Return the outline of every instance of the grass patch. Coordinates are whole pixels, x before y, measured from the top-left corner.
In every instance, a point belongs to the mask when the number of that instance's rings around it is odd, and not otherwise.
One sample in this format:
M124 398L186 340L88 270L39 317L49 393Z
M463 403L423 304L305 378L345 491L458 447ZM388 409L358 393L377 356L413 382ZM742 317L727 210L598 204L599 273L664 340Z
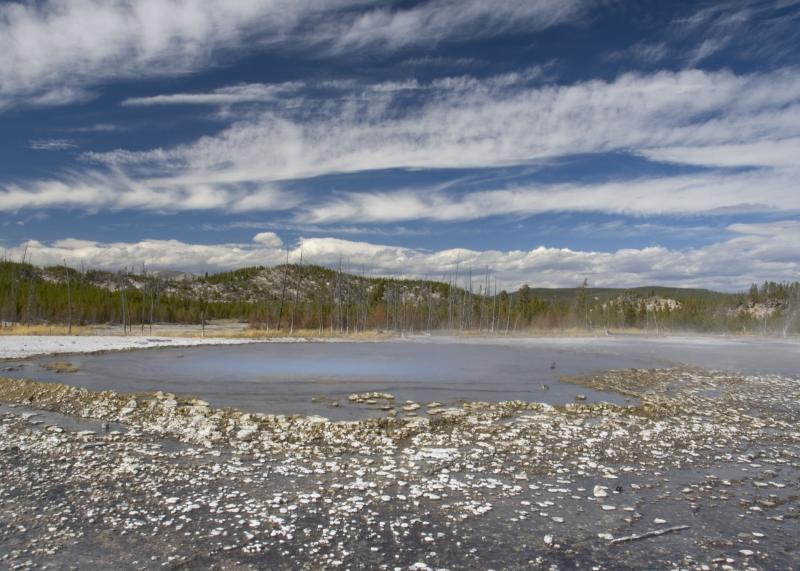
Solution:
M74 373L78 371L78 370L72 363L68 362L53 362L49 363L42 363L40 366L45 369L51 371L61 374L64 373Z
M5 335L9 336L16 335L48 336L53 335L63 336L69 334L69 329L67 325L53 324L26 325L24 324L16 324L9 326L8 325L0 327L0 336ZM72 330L72 335L96 335L96 330L88 326L79 326L73 325Z

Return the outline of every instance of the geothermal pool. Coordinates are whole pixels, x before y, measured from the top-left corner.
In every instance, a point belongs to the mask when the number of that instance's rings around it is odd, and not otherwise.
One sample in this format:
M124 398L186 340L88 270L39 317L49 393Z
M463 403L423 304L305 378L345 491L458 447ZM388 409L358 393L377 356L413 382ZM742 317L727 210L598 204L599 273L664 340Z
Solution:
M437 402L525 400L558 404L572 402L579 393L589 402L624 403L621 395L594 391L559 381L560 375L581 375L608 369L645 368L686 365L756 374L771 373L797 376L800 372L800 344L793 341L707 337L664 337L542 338L544 339L419 337L385 342L355 342L257 343L242 345L185 347L96 354L49 356L3 363L1 376L66 383L98 390L110 389L122 392L164 391L198 396L216 406L228 406L248 411L281 414L318 414L333 419L353 419L382 413L376 409L347 403L348 394L375 391L392 393L398 401ZM79 371L61 374L42 368L45 363L70 361Z

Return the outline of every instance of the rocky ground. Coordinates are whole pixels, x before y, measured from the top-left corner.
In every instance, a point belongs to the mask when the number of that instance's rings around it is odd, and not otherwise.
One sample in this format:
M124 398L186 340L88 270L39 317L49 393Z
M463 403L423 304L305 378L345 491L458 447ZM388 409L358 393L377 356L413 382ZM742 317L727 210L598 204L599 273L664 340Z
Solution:
M793 569L800 558L800 380L775 376L748 377L690 369L612 371L589 378L567 379L592 388L622 392L638 403L628 407L579 403L558 407L529 403L467 403L457 409L398 404L397 416L347 423L314 418L289 418L213 409L201 401L167 394L123 395L17 380L0 380L0 567L15 569L209 569L627 569ZM385 406L392 395L356 395L346 406Z

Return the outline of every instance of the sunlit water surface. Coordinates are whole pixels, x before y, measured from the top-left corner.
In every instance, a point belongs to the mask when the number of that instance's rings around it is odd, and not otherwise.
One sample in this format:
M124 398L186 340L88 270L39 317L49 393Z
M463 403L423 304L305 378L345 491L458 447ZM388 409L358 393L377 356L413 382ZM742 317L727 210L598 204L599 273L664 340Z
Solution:
M165 349L56 357L43 357L27 361L19 371L4 371L2 375L65 383L99 390L110 389L123 392L162 391L196 395L216 406L230 406L249 411L282 414L318 414L339 420L381 414L377 410L346 403L350 393L376 391L392 393L400 401L456 403L463 400L498 401L517 399L557 404L572 402L579 393L589 401L625 402L619 394L597 392L559 381L560 375L581 375L608 369L661 367L682 364L750 373L775 373L800 376L800 344L789 341L683 337L661 338L610 337L606 338L489 339L417 338L386 342L357 342L265 343L242 345ZM58 374L40 367L40 363L69 360L80 370L75 374ZM340 408L330 407L330 398L341 402Z

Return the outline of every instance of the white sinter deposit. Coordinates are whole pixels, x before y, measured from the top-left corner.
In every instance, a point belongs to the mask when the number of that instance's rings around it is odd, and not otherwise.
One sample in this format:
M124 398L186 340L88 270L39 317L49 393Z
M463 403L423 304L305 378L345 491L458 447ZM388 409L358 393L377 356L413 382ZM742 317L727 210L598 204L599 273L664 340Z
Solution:
M85 353L158 347L179 347L203 345L227 345L249 343L260 341L251 339L204 338L156 337L96 336L0 336L0 358L6 359L21 358L44 354Z

